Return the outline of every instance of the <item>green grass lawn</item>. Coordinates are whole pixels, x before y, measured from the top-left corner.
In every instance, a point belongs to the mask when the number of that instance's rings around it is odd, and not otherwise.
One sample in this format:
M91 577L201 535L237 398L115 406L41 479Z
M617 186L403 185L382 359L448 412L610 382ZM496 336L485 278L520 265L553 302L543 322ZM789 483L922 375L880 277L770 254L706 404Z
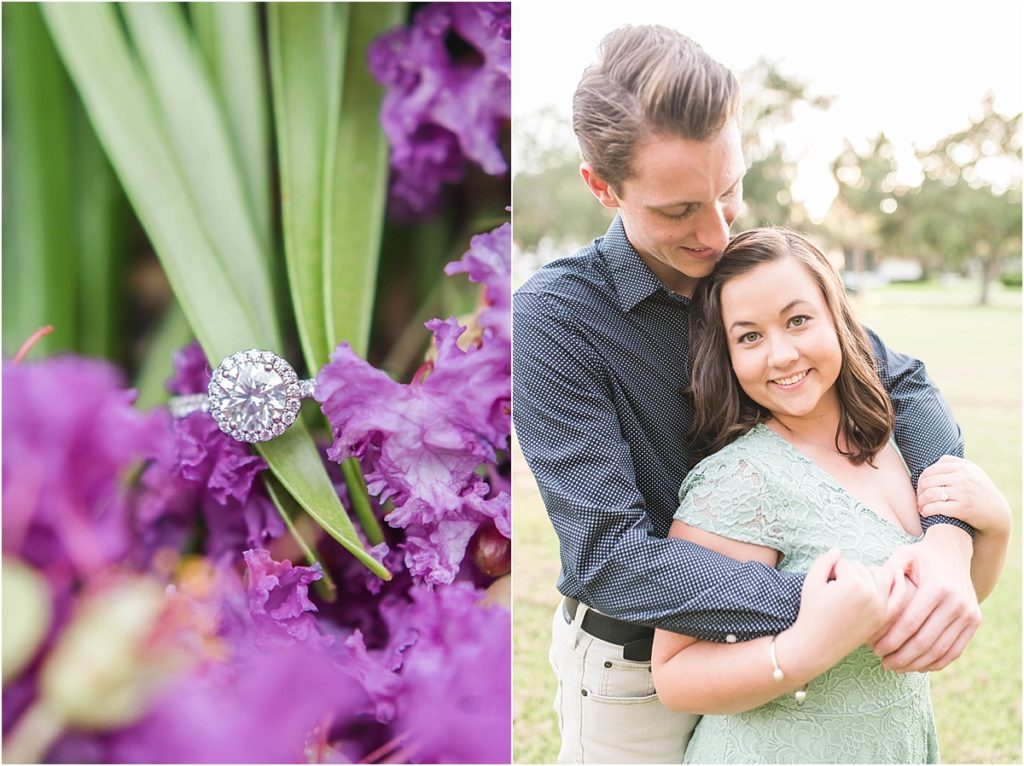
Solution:
M1016 526L1007 565L999 586L983 605L984 623L962 657L949 668L932 676L932 691L944 763L1021 763L1021 568L1020 520L1021 488L1021 323L1020 294L1001 295L997 306L986 308L973 307L967 299L950 302L942 292L913 291L912 298L906 292L885 290L856 299L857 315L893 348L922 359L948 399L966 436L967 457L985 468L1009 498ZM514 519L514 758L517 763L554 763L557 753L557 728L551 705L553 686L547 655L552 612L559 598L554 588L559 567L557 543L530 472L516 448L513 465Z

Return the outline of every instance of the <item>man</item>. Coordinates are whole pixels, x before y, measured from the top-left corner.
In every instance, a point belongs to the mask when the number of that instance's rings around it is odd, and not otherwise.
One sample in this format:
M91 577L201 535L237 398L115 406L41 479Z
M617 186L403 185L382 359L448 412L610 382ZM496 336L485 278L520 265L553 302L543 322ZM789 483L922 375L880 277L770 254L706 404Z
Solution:
M730 226L741 208L744 165L738 128L738 86L732 73L684 36L660 27L624 27L605 38L599 62L586 70L574 98L574 126L583 156L581 176L600 203L619 211L607 234L572 257L547 265L514 295L513 414L522 450L535 476L559 540L562 569L557 588L565 596L554 617L551 660L559 680L556 701L562 738L560 762L680 762L695 717L668 712L656 699L649 671L652 625L721 644L777 633L791 626L798 612L802 578L753 563L741 564L688 542L665 537L675 511L679 486L696 459L685 437L693 416L685 392L691 374L687 330L689 298L697 281L709 274L728 241ZM874 647L892 670L939 670L959 655L981 621L970 579L971 529L956 520L933 517L923 541L904 550L898 562L918 587L895 624ZM914 477L943 454L963 454L961 432L920 362L892 352L872 333L879 370L897 414L896 438Z

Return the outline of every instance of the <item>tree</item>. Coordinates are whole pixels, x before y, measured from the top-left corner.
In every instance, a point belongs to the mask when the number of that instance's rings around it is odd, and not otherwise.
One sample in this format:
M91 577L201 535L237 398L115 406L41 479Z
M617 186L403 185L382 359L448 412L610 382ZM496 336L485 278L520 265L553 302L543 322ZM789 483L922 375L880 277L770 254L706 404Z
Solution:
M832 173L837 185L837 194L827 217L827 226L832 235L839 240L852 260L852 271L859 275L864 271L867 254L885 247L896 235L891 216L899 208L894 195L897 190L895 151L891 142L882 132L863 151L859 151L847 140L841 153L832 164Z
M545 238L556 246L574 247L604 233L614 213L600 205L582 181L579 170L580 154L567 128L568 118L550 107L516 123L516 137L523 160L518 166L513 185L514 239L525 250L534 252Z
M744 181L744 195L745 209L733 230L739 230L764 225L787 226L805 230L809 228L809 217L803 205L793 200L790 188L796 176L796 163L799 158L780 136L784 127L792 122L799 111L809 109L827 109L833 98L811 92L807 83L782 73L776 63L762 58L740 76L744 96L741 123L744 150L749 166Z
M923 183L904 197L903 213L899 235L904 246L917 252L930 251L930 257L951 270L976 266L980 282L978 303L988 304L990 285L1006 261L1020 255L1022 218L1021 213L1020 127L1021 113L1009 118L995 111L992 97L987 95L982 104L982 114L965 129L945 137L929 148L917 153L925 173Z

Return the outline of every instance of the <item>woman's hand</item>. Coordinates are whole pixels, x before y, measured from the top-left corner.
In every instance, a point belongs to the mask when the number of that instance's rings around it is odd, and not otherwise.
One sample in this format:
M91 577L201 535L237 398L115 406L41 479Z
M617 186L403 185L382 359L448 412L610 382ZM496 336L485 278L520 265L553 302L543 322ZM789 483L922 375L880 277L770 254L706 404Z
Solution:
M918 504L920 515L926 517L936 514L951 516L972 525L976 531L1000 535L1008 533L1011 522L1011 512L1007 500L983 470L972 462L954 456L945 456L923 471L918 482Z
M801 608L795 625L779 636L779 662L785 670L787 661L796 663L799 656L816 657L824 669L831 667L857 648L880 635L895 618L901 608L905 593L903 577L879 568L870 568L858 562L842 558L840 549L833 549L817 558L806 576L801 597Z

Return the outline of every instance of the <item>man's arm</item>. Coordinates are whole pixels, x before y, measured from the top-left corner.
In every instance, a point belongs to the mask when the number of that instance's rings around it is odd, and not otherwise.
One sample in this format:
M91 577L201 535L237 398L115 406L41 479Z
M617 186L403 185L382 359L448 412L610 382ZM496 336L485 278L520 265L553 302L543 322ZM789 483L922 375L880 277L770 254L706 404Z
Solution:
M905 548L886 565L907 572L917 587L902 614L885 635L873 645L874 652L885 658L884 667L902 672L940 670L959 656L980 624L980 610L970 577L973 529L962 521L936 514L921 520L926 531L924 541ZM915 488L921 472L944 455L963 456L963 436L946 402L919 360L891 351L874 332L868 329L881 379L892 400L896 418L895 438L909 469Z
M938 388L928 375L924 364L915 358L892 351L872 330L865 328L871 341L880 377L893 405L895 417L894 437L908 467L915 489L921 472L945 455L964 456L964 442L962 432L955 420L951 410ZM951 517L937 514L921 520L925 530L936 524L951 524L974 536L970 525Z
M779 632L792 624L798 614L802 576L779 572L756 562L743 564L689 542L655 536L636 482L629 447L621 432L601 361L570 322L546 305L543 296L520 292L515 296L513 312L513 416L520 445L536 479L560 543L563 576L562 591L611 616L719 642L731 634L742 640Z

